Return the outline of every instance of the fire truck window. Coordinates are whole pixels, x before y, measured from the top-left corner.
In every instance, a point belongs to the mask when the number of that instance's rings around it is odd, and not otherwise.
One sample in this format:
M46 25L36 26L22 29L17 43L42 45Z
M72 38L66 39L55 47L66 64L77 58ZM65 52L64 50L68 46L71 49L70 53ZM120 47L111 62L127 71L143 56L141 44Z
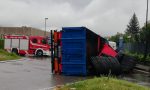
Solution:
M33 44L34 43L37 43L37 39L33 38L35 39L32 39Z
M45 39L43 39L42 42L43 44L47 44L47 40Z

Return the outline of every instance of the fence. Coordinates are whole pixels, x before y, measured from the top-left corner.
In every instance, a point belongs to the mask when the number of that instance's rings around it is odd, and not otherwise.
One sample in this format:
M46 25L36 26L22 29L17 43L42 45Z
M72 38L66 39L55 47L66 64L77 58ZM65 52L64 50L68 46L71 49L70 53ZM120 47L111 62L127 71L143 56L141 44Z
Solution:
M131 52L144 53L145 47L145 45L140 43L125 43L123 47L124 50L127 50ZM150 46L148 46L148 51L150 54Z

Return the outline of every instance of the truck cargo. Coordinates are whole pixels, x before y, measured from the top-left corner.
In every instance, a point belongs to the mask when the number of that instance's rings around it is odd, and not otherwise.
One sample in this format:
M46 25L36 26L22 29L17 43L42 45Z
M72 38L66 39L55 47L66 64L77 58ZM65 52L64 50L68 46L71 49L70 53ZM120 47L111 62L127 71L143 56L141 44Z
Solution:
M58 72L63 74L66 75L82 75L97 74L95 75L103 74L107 74L110 72L113 74L120 74L126 66L128 67L128 61L131 63L131 68L130 65L128 69L127 67L126 70L127 72L132 69L135 64L134 58L133 58L129 60L125 59L124 57L129 57L125 55L118 53L110 46L108 41L104 38L85 27L63 27L61 31L57 34L61 35L61 37L59 37L59 39L61 43L57 43L57 45L61 47L61 51L55 47L56 51L54 51L54 54L58 52L61 52L61 59L56 57L51 59L53 60L51 61L58 60L59 64L57 66L61 65L61 67L57 69ZM54 62L52 62L52 64L57 64ZM57 68L53 67L54 71L55 71L55 69ZM54 40L56 39L55 37Z

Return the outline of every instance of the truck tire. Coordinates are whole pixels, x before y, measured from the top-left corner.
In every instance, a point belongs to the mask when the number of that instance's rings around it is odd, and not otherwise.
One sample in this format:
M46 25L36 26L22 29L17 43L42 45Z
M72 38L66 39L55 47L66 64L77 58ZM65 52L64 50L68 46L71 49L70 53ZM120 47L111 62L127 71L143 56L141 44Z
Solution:
M102 63L100 63L99 58L97 55L96 57L92 57L91 60L92 65L93 67L92 66L93 70L91 70L96 72L94 73L92 74L100 75L98 74L103 74L104 72L104 67Z
M111 64L108 60L108 58L103 56L104 57L100 57L99 62L100 64L101 62L103 67L104 67L103 71L104 69L103 73L104 72L103 74L108 74L111 67Z
M18 54L18 49L17 48L13 48L12 51L12 53L14 53L18 55L19 53Z
M115 57L118 59L119 63L123 61L122 60L125 54L122 52L118 52L117 56Z
M112 57L108 57L102 56L101 57L95 56L97 57L92 57L91 60L93 65L93 69L95 69L96 73L96 74L100 75L98 74L108 74L111 69L111 73L116 75L120 74L120 64L116 58Z
M102 63L101 64L103 68L102 67L103 71L102 74L108 74L109 72L110 65L109 64L107 60L107 57L103 56L99 57L98 61L100 62L98 63Z
M36 53L36 56L40 57L43 56L43 51L42 50L38 50Z
M117 75L119 75L121 73L121 69L119 68L121 67L119 61L118 62L117 58L113 57L108 57L108 59L112 66L111 69L111 73Z
M136 58L132 57L133 56L124 55L122 61L120 63L121 65L121 69L123 73L129 73L133 70L135 65L136 65Z

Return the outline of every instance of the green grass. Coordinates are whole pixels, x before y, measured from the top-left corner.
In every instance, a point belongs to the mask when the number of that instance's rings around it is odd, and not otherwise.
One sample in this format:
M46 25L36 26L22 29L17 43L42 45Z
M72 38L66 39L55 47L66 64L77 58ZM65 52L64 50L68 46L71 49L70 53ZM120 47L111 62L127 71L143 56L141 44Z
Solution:
M138 85L134 83L129 82L124 80L120 80L115 78L109 78L109 79L106 77L100 77L102 78L87 79L89 80L80 81L76 83L68 85L66 85L60 88L61 89L55 89L58 90L71 90L71 87L72 88L76 88L75 89L76 90L150 90L150 88ZM72 89L72 90L74 90L74 89Z
M11 60L20 59L21 57L13 53L9 53L1 49L0 50L0 61L9 60Z

